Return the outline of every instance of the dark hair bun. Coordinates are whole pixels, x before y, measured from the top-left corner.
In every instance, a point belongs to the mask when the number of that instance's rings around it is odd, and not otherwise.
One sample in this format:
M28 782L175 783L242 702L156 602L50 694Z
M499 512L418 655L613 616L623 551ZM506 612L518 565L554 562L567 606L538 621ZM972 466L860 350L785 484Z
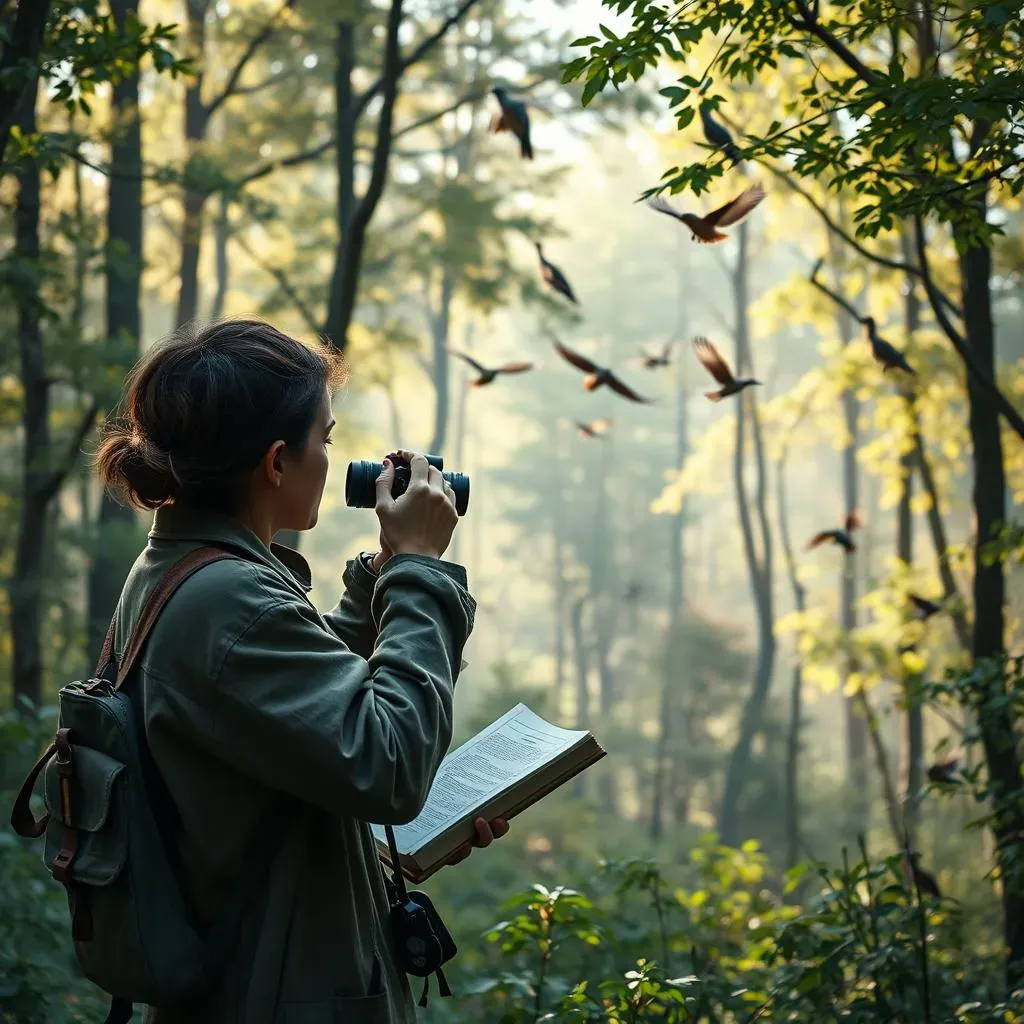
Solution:
M175 477L169 458L151 443L122 423L108 425L105 438L96 456L97 469L101 478L107 486L120 494L127 503L141 509L156 509L181 497L180 481Z
M109 421L95 460L102 483L139 509L155 509L172 502L228 512L236 512L249 476L271 444L281 439L290 447L304 447L326 389L340 384L345 373L339 357L323 345L307 346L259 320L223 320L202 329L189 326L145 354L129 376L119 416Z

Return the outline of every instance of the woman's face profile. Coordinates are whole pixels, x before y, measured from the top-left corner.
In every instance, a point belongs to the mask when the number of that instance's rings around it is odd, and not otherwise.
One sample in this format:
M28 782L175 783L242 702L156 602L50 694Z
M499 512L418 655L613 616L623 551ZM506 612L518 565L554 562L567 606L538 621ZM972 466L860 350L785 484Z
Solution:
M334 425L329 392L326 388L303 450L283 448L281 454L281 482L276 495L277 499L274 520L275 529L307 530L315 526L328 472L329 462L327 447L330 442L330 432Z

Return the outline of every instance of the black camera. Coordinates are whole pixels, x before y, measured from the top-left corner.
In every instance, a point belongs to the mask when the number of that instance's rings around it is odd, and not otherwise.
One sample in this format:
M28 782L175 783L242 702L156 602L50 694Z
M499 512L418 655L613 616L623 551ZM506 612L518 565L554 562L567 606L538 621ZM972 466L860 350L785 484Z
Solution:
M349 463L346 477L345 498L347 507L372 508L376 505L375 483L383 470L383 463L363 460ZM443 478L453 488L456 510L459 516L465 515L468 509L470 483L468 475L455 472L442 472ZM396 499L406 492L410 479L410 467L406 461L394 459L395 475L391 496ZM426 455L427 462L432 466L443 471L443 457Z

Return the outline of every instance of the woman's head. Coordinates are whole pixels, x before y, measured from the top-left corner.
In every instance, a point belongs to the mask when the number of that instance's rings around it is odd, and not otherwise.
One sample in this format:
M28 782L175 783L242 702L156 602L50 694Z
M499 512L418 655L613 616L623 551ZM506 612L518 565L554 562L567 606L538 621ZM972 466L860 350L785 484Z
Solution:
M315 524L326 475L331 392L343 379L341 360L324 346L308 347L260 320L224 320L203 328L187 328L147 352L129 376L119 417L110 421L96 459L101 480L138 508L154 509L170 504L245 516L273 529L306 529Z

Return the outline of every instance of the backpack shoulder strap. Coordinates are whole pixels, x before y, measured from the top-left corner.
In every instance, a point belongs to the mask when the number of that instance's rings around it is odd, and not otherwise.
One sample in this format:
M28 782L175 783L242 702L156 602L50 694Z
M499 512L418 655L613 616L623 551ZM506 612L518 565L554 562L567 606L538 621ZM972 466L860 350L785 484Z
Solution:
M195 572L212 562L240 556L223 549L205 546L189 553L167 571L150 596L131 636L118 669L115 689L122 689L153 626L170 597ZM16 833L26 838L35 838L41 835L46 827L48 816L35 820L30 808L30 799L39 775L56 752L56 744L51 744L29 772L17 796L12 810L11 823ZM116 611L106 635L96 674L97 678L112 658L116 619Z
M132 633L124 653L118 664L115 689L121 689L127 680L154 625L167 602L177 589L198 570L211 563L226 559L234 559L239 556L223 549L207 546L192 551L173 566L162 578L152 592ZM106 665L113 653L114 622L112 621L100 660L100 671Z

